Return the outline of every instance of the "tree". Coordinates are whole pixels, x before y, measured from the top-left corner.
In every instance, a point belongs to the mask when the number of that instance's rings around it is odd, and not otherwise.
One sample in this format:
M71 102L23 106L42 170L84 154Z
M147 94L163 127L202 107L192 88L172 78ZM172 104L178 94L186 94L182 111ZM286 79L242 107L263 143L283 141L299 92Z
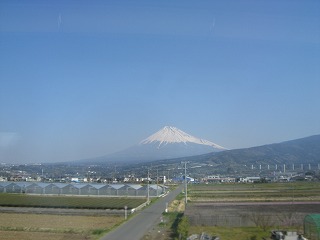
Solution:
M259 227L265 231L268 230L266 229L272 225L271 216L263 213L257 212L256 213L252 213L249 217L251 221L255 223L255 225Z

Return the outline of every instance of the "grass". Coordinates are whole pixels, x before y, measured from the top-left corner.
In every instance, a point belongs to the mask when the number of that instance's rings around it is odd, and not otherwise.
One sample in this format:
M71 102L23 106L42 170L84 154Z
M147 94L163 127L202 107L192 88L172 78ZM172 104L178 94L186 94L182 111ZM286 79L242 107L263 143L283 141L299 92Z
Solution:
M17 236L23 236L19 239L91 239L95 239L113 228L123 222L123 216L74 216L56 215L34 214L0 213L0 219L6 219L0 222L0 229L1 239L17 239Z
M293 201L291 200L300 201L320 201L320 184L317 182L296 182L294 183L276 183L254 184L211 184L189 185L188 196L191 201L210 201L214 202L225 201L239 201L237 202L246 201Z
M142 198L118 198L96 197L88 197L66 196L41 196L37 195L15 194L10 194L0 193L0 206L19 207L36 207L59 208L74 208L97 209L123 209L125 205L130 209L134 208L140 205L146 201Z
M194 234L200 234L203 232L207 233L213 236L217 236L221 239L232 239L243 240L260 239L264 238L268 239L270 237L270 233L271 229L268 231L264 231L261 229L257 227L239 227L233 228L223 227L201 226L190 226L189 229L189 235Z

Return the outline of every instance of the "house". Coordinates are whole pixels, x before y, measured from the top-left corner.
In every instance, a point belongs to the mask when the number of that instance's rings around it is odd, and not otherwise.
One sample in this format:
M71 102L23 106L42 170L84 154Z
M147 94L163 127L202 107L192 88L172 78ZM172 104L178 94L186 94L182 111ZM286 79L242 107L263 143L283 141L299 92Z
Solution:
M2 182L7 181L7 178L5 177L0 176L0 181Z
M248 183L252 183L259 182L261 181L261 177L247 177L243 178L239 178L239 182Z

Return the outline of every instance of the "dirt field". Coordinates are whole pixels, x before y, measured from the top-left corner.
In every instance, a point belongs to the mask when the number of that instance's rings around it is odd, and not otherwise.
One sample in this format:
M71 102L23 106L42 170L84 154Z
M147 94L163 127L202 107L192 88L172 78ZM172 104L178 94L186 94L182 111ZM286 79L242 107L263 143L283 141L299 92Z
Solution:
M87 240L92 239L91 237L85 234L77 234L57 233L52 233L32 232L23 232L9 231L11 232L5 231L0 231L0 239L3 240L14 240L18 239L29 240L40 240L44 239L49 240Z
M12 240L15 239L47 239L45 240L54 239L94 239L95 237L94 232L98 233L104 230L107 230L123 221L123 217L117 216L72 216L56 215L34 214L1 213L0 214L0 239Z
M286 202L249 202L245 203L193 203L188 205L185 214L189 219L191 225L220 226L236 227L251 226L255 226L259 223L272 226L281 226L285 227L302 225L305 215L316 212L320 212L320 202L302 202L298 203Z
M279 229L299 232L303 231L303 219L307 214L320 212L320 186L319 182L290 182L288 183L245 184L202 184L189 186L189 202L186 209L185 214L188 218L191 225L189 229L190 234L196 233L198 234L204 231L212 235L216 235L224 239L250 239L255 236L255 239L269 238L270 230L275 229Z

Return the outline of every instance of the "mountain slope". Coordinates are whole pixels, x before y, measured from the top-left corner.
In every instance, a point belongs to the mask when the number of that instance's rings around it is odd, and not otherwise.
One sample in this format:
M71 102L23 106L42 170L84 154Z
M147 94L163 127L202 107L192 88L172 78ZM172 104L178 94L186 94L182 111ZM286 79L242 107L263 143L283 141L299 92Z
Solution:
M197 163L207 163L215 166L221 169L226 169L226 167L239 167L252 164L256 166L259 164L265 165L270 164L311 164L316 165L320 163L320 134L308 137L289 141L248 148L231 150L221 152L205 154L205 155L189 157L182 160ZM176 159L177 163L182 159Z
M182 143L186 144L191 143L210 146L214 148L214 150L226 150L226 149L212 142L202 139L200 139L190 135L175 127L167 126L165 126L165 127L154 134L150 136L144 140L140 142L140 146L142 144L150 144L154 143L158 144L158 148L159 148L164 145L166 145L172 143Z
M126 149L97 159L89 160L94 161L102 162L106 161L111 162L142 162L158 160L163 159L169 159L203 154L213 152L217 152L222 151L227 149L212 142L192 136L175 127L166 126L154 134L145 139L138 144L132 147Z

